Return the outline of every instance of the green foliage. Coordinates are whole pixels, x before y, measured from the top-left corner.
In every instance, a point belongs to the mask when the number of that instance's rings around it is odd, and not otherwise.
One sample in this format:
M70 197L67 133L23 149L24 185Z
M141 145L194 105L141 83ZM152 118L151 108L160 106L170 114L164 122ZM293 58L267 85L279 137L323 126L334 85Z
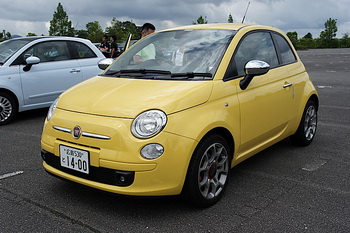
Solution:
M325 22L324 27L325 25L325 30L320 33L321 45L322 48L335 48L337 47L337 43L338 41L333 37L336 37L336 33L338 29L336 24L338 20L330 18Z
M196 20L198 21L192 23L195 25L196 24L207 24L208 23L206 15L204 18L201 16Z
M98 43L96 42L101 42L102 38L102 37L104 34L104 33L101 27L99 22L97 21L93 21L95 22L90 22L86 24L86 27L87 37L85 37L93 42Z
M141 38L140 32L141 28L141 27L136 26L133 22L129 21L125 21L123 22L118 20L114 17L111 22L111 26L106 28L106 34L110 36L115 35L117 36L117 42L121 42L125 41L130 33L132 34L132 38L137 40Z
M29 32L26 36L27 37L36 36L38 36L34 33Z
M80 38L86 38L84 39L88 38L88 34L87 30L81 29L79 30L75 30L75 36L79 37Z
M302 38L309 39L313 39L313 37L311 33L309 32Z
M336 38L336 33L338 29L336 24L338 20L330 18L325 22L324 27L325 25L325 30L321 32L320 37L321 39L328 40L332 40L335 36Z
M228 23L233 23L233 19L231 14L230 12L228 19Z
M294 46L294 47L298 48L298 36L297 32L293 31L295 32L287 32L287 35L291 41Z
M343 37L342 38L341 40L340 38L339 46L342 48L350 48L350 42L349 33L345 33Z
M72 27L72 23L69 19L68 21L68 16L66 12L64 11L63 7L60 2L57 7L57 11L55 11L53 15L53 19L50 22L49 35L54 36L74 36L74 28Z

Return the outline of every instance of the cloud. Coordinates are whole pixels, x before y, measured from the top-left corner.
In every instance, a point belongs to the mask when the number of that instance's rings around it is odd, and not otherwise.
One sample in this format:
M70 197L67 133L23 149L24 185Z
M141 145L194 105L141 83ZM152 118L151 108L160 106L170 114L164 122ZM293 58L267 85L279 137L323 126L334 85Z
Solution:
M158 30L175 26L191 24L201 15L207 17L208 22L212 23L219 22L227 22L228 16L231 13L235 22L241 22L249 0L180 0L176 1L170 0L136 0L132 1L122 0L105 0L102 2L94 0L34 0L24 3L23 0L2 0L0 11L0 30L5 29L13 34L17 34L26 35L29 31L39 34L48 34L48 29L45 25L51 20L59 2L61 2L63 6L74 26L78 29L85 29L86 23L94 21L99 21L104 30L115 16L120 21L131 20L138 25L142 25L145 22L150 22L154 24ZM337 19L338 25L338 36L342 36L345 32L350 32L349 26L350 18L350 0L324 0L321 2L317 0L287 0L250 0L250 4L245 23L250 23L268 25L277 27L285 31L298 31L300 37L303 32L313 32L314 37L318 37L320 31L324 29L324 22L329 18L333 18Z

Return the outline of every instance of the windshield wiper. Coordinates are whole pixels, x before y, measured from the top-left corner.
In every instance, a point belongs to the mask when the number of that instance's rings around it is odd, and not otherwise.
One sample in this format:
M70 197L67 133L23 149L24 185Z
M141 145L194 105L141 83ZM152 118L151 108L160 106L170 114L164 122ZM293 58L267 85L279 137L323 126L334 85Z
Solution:
M131 69L127 70L123 70L108 72L105 73L105 75L113 75L130 74L144 74L142 75L149 74L154 74L167 75L171 75L171 72L169 71L164 70L160 70L142 69Z
M200 73L192 72L188 72L186 73L175 73L171 74L171 77L184 77L188 78L201 77L208 77L212 78L214 76L210 73Z

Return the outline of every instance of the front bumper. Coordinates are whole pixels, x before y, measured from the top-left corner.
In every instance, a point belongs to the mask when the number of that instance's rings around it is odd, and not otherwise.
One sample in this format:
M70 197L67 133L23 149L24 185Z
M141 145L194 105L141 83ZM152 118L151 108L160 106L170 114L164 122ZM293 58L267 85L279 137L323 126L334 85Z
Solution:
M130 132L130 126L132 121L129 119L119 119L97 116L87 115L60 110L56 110L55 115L50 121L45 123L43 131L41 145L42 149L43 165L46 171L56 176L75 182L95 188L114 193L129 195L155 196L160 195L175 195L181 193L186 176L187 170L191 156L197 143L195 140L191 139L164 131L152 138L148 139L138 139L132 136ZM90 159L90 173L86 174L60 166L60 156L59 145L63 145L87 151L89 151ZM58 126L72 129L77 125L89 132L103 134L109 136L112 140L100 140L95 138L85 137L74 139L71 134L55 130L53 126ZM152 160L148 160L141 157L140 150L149 143L158 143L164 145L164 154L159 158Z

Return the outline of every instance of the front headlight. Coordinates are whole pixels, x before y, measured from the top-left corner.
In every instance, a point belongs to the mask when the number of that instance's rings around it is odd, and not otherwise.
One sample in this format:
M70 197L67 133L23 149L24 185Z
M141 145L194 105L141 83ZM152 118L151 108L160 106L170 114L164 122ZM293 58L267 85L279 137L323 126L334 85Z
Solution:
M47 117L48 122L52 117L55 110L58 102L58 97L51 105L48 112Z
M138 138L148 138L153 136L159 133L165 126L167 122L167 117L165 113L159 110L149 110L138 115L134 120L132 124L131 130L133 135Z

